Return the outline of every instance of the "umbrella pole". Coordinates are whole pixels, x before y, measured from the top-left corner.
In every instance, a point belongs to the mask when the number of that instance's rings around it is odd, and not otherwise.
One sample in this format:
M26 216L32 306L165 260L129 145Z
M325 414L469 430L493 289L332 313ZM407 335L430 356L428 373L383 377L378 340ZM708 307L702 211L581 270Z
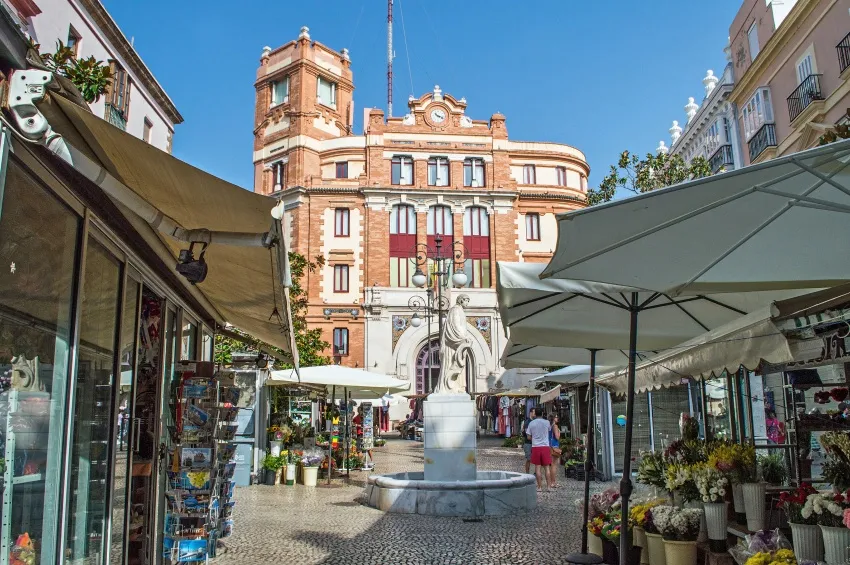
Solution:
M333 427L332 416L333 412L331 409L329 421L330 420L328 443L328 466L327 485L331 484L332 465L333 455L332 451L333 449L332 443L333 433ZM332 392L331 405L335 404L335 384L332 387Z
M623 474L620 484L621 506L621 522L625 527L621 526L620 547L620 565L626 565L632 544L631 536L627 526L629 514L629 502L633 487L631 479L631 455L635 393L636 347L638 314L639 310L637 292L632 292L631 297L631 303L629 308L630 316L629 355L627 386L627 401L624 452Z
M351 416L349 413L349 404L347 387L345 387L344 392L346 400L346 404L345 439L346 442L345 447L345 457L346 475L346 479L348 479L350 475L349 464L349 456L351 435L350 430L349 423L351 420Z
M592 457L594 452L595 428L594 420L595 418L594 408L595 394L595 380L596 358L597 350L591 348L590 352L591 356L588 395L587 424L587 433L585 466L584 495L584 503L582 525L582 537L581 554L587 554L588 546L588 528L587 524L589 517L589 506L590 474L594 466Z

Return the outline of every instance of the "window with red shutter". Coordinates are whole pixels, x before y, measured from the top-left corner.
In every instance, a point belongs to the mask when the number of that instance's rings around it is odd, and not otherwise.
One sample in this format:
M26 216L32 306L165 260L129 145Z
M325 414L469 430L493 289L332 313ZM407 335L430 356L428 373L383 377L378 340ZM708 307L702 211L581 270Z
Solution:
M475 288L487 288L491 286L490 236L489 215L484 207L470 207L465 210L464 217L464 244L467 258L463 266L468 278L467 286Z
M412 205L397 205L392 208L390 215L390 286L399 287L408 287L412 285L411 278L415 271L416 241L416 213Z

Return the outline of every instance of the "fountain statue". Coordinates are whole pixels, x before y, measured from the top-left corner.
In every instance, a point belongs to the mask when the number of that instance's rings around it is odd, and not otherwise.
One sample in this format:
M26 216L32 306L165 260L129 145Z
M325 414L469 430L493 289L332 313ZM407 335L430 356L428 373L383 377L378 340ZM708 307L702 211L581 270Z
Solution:
M368 505L389 512L427 515L464 516L505 515L536 507L536 483L533 475L503 471L476 471L477 428L475 403L465 389L466 366L472 341L465 310L470 301L469 295L461 294L447 313L440 340L440 374L437 389L424 401L424 472L410 472L368 476L365 497Z

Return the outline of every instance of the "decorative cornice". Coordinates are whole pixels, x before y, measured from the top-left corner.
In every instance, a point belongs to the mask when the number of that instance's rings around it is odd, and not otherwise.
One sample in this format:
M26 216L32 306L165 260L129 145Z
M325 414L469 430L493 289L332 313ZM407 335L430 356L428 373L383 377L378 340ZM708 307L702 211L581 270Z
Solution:
M756 87L762 85L756 81L762 78L763 73L771 64L790 38L820 3L820 0L800 0L793 8L752 62L742 77L737 82L730 96L730 100L738 105L746 99Z
M145 88L169 118L175 125L184 122L183 118L170 98L121 31L114 20L104 7L99 0L79 0L81 4L93 19L96 26L103 32L107 39L129 66Z
M518 193L518 198L521 200L533 199L570 201L579 203L586 204L586 199L571 195L552 193L539 193L525 192L526 191Z

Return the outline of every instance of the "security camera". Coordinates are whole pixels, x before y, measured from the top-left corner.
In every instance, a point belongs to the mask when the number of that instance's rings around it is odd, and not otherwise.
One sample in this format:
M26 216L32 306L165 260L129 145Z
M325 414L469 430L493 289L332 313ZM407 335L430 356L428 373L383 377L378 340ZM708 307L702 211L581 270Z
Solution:
M204 281L208 272L208 266L204 258L207 245L208 244L204 243L198 258L194 259L194 250L195 242L192 242L189 249L185 249L180 251L176 268L177 272L186 278L193 285Z

